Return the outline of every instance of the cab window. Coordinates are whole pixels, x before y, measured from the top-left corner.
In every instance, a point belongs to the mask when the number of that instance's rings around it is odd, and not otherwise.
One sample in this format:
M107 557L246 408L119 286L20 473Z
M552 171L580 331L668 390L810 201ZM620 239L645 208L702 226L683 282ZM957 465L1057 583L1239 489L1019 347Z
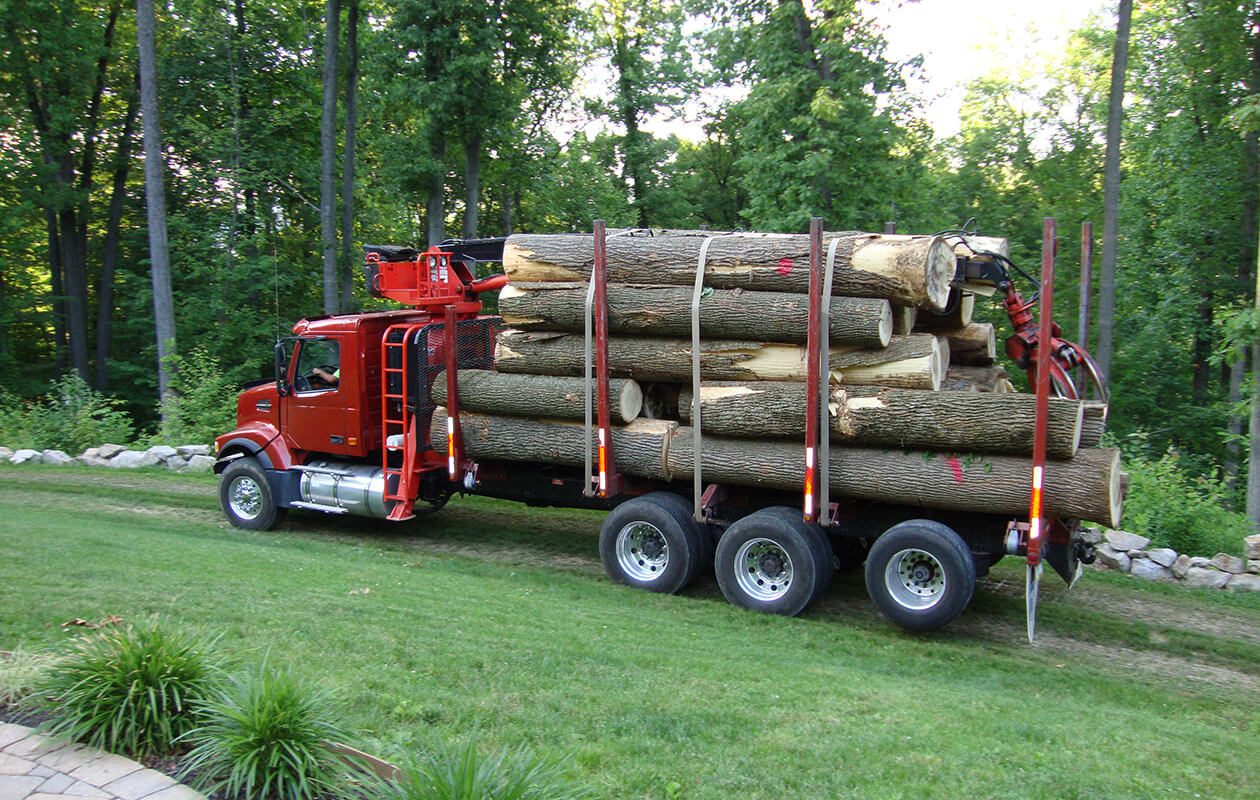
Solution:
M334 390L339 386L340 376L339 344L336 340L322 339L305 339L300 342L297 354L297 365L293 382L295 390L300 393L306 392Z

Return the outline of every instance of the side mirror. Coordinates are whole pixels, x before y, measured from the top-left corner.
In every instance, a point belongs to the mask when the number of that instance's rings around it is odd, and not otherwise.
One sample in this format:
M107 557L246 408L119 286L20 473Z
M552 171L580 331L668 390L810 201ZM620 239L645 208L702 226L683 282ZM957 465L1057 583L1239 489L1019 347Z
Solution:
M286 380L288 361L286 349L283 342L277 341L275 345L275 377L278 395L282 397L289 393L289 387Z

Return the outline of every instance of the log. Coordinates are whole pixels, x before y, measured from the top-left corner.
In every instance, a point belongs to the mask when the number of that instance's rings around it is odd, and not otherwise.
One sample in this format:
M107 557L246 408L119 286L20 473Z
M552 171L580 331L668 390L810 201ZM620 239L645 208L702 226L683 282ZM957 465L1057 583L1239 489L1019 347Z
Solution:
M918 314L918 308L913 306L905 306L895 305L892 307L893 315L893 321L892 330L895 335L906 335L914 331Z
M996 356L996 342L994 326L990 323L973 323L966 327L941 333L948 340L951 365L964 366L979 366L983 367L992 365Z
M1084 407L1084 415L1081 442L1081 447L1098 447L1101 443L1105 432L1109 408L1106 403L1098 402L1085 402Z
M486 370L461 369L458 374L461 409L489 414L555 419L584 420L586 396L585 382L582 378L498 373ZM643 393L638 383L632 380L614 379L610 381L610 411L615 424L624 425L636 419L642 410ZM431 391L434 402L443 405L447 404L447 375L444 371L435 378ZM595 407L594 388L592 387L592 414Z
M831 442L846 445L876 445L969 453L1032 454L1036 411L1034 394L984 395L856 386L832 388L829 399ZM701 385L701 411L704 433L735 438L801 438L805 433L806 390L804 384L781 382L707 382ZM1081 439L1083 403L1052 397L1049 408L1048 456L1057 459L1070 459L1076 454ZM686 386L678 399L681 422L692 425L692 390Z
M1005 367L996 365L982 367L972 366L958 366L951 363L940 388L950 391L975 392L992 392L999 391L998 387L1009 377Z
M1026 457L994 455L963 459L938 453L863 448L834 448L830 464L830 486L839 496L916 506L1027 516L1030 498L1031 464ZM581 424L461 413L466 449L471 458L581 465L584 458L584 428ZM1050 515L1090 520L1114 527L1119 523L1122 501L1118 450L1110 449L1081 450L1073 460L1046 463L1044 507ZM801 444L779 441L730 439L708 436L704 437L703 478L708 482L799 491L803 482L804 456ZM611 432L618 469L627 474L650 479L683 481L690 478L694 467L693 430L670 422L641 419ZM434 412L431 444L437 450L445 450L445 408Z
M917 506L1010 515L1023 518L1028 516L1031 496L1031 461L1027 457L996 455L957 457L941 453L863 448L832 448L830 463L830 489L844 497ZM1119 451L1114 449L1080 450L1071 461L1047 461L1044 474L1043 508L1048 515L1093 521L1113 527L1120 522L1123 502ZM801 444L767 440L739 440L705 436L702 475L704 482L800 490L805 469ZM693 466L693 429L681 426L672 434L667 453L668 472L674 480L691 479Z
M955 271L954 250L939 237L901 237L851 232L826 236L825 241L840 239L835 260L833 295L884 298L905 304L944 308ZM714 237L707 252L704 284L716 288L805 293L809 286L809 239L808 235L740 233ZM704 235L667 235L663 236L614 236L606 240L609 282L692 286ZM593 236L584 234L519 234L508 237L503 254L504 271L513 281L546 282L587 281L593 257Z
M948 365L948 348L929 333L892 338L885 349L833 348L831 356L832 378L843 383L886 385L908 388L937 389ZM796 345L737 340L705 340L701 342L701 378L711 380L773 380L802 381L806 379L806 348ZM504 331L497 339L495 369L502 372L553 375L581 376L584 363L584 341L582 336L569 333ZM646 381L685 383L692 379L691 339L659 337L617 337L609 337L610 374Z
M778 292L762 292L738 290L706 290L700 302L701 335L707 338L750 339L790 343L806 342L809 304L807 295ZM617 284L608 287L608 319L611 332L690 337L692 289L673 286L634 286ZM498 309L508 326L524 330L546 329L579 332L584 331L586 289L553 284L531 284L528 290L510 284L499 293ZM877 348L887 347L893 326L893 313L887 300L871 298L832 297L830 315L831 342Z
M971 235L963 237L963 241L955 243L955 252L957 256L962 257L991 260L991 258L983 255L983 253L995 253L1008 258L1010 254L1009 243L1007 238Z
M963 328L971 324L974 317L975 295L955 287L951 291L946 310L940 312L924 309L917 317L914 330L922 332L935 332Z
M524 461L576 466L584 463L584 424L575 422L538 420L529 418L485 415L461 411L460 415L466 454L474 460ZM612 428L613 450L619 470L639 477L662 480L669 478L665 465L665 453L671 431L677 427L677 422L639 419L626 426ZM432 447L439 452L446 453L446 408L439 407L434 411L430 434ZM592 427L592 453L596 452L596 428Z

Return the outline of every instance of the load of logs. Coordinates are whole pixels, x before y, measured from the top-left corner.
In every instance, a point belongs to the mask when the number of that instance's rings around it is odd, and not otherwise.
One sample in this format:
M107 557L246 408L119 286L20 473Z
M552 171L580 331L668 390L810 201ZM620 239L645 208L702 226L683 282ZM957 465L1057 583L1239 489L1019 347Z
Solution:
M607 241L608 318L614 453L621 473L655 480L690 480L696 465L692 409L698 406L702 428L700 468L704 482L795 490L802 486L809 273L809 237L777 234L659 234L610 236ZM1017 392L996 358L995 326L973 320L976 298L966 287L953 286L956 248L997 251L1005 241L960 242L945 239L846 232L825 237L825 249L836 238L829 332L830 486L839 496L911 505L1017 515L1028 514L1035 405L1033 395ZM503 268L512 281L498 297L505 328L498 338L494 371L461 370L459 380L465 446L471 458L580 465L586 454L585 305L594 249L591 235L513 235L506 242ZM1105 404L1053 398L1050 404L1044 506L1050 514L1117 525L1123 492L1118 450L1099 447L1106 421ZM705 254L700 307L700 398L692 393L692 298L704 238L713 236ZM434 447L445 449L445 409L439 409L433 421ZM446 404L447 383L441 374L431 389L435 403Z

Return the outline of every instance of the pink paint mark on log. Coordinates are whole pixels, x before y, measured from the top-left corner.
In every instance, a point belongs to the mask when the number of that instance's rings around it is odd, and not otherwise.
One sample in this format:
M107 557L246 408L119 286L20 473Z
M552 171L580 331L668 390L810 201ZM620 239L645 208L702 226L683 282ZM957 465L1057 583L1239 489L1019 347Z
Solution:
M778 267L776 271L781 275L785 276L791 272L793 268L793 263L791 259L787 257L780 259Z
M964 483L964 478L962 466L956 457L951 455L946 460L952 471L956 482L960 484Z

